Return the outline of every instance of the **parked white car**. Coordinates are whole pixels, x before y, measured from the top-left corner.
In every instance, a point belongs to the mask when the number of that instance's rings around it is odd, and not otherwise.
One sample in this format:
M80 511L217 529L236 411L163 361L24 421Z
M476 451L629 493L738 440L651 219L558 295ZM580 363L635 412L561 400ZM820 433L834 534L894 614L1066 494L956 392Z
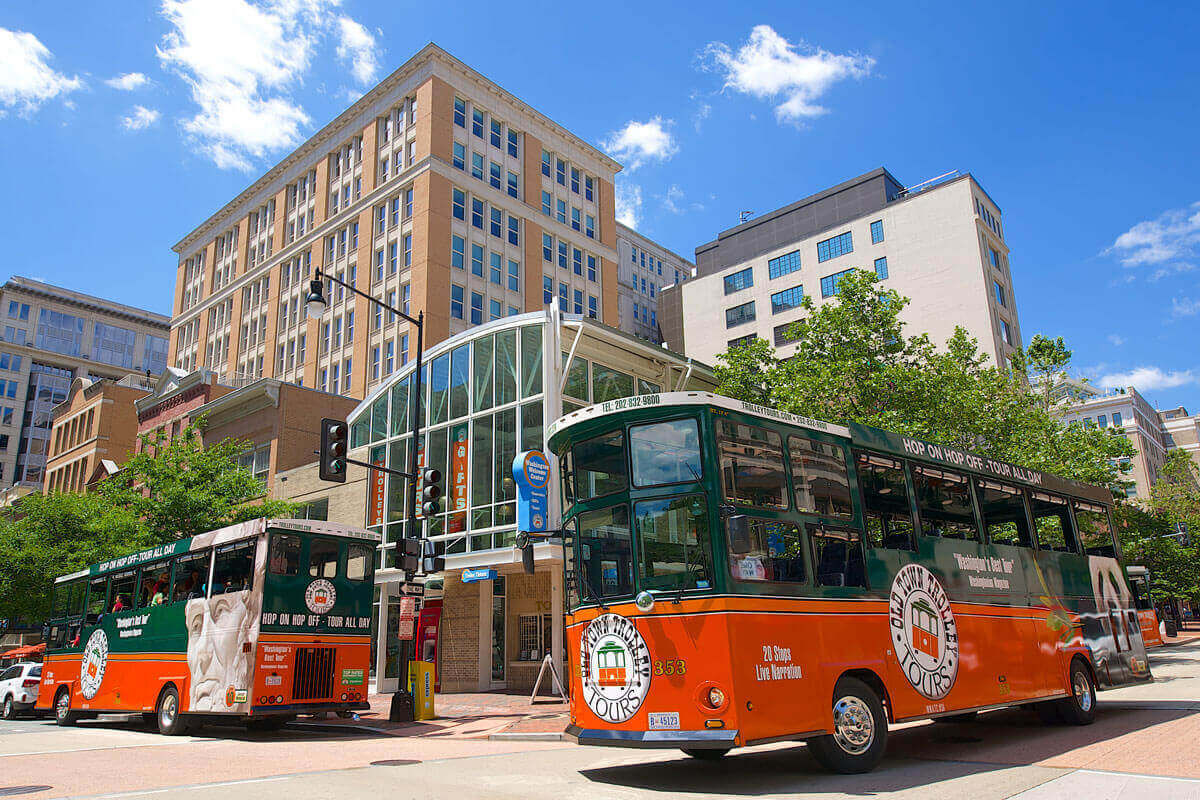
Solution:
M14 719L18 713L32 712L37 701L42 672L42 663L20 663L11 666L0 672L0 716L6 720Z

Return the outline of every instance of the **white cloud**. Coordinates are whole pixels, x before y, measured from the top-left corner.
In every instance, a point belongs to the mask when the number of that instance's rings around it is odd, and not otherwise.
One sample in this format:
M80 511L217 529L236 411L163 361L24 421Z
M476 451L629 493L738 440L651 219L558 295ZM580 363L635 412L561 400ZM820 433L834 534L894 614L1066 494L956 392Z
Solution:
M666 210L674 214L682 214L685 209L685 195L678 185L673 184L668 189L663 199L663 205Z
M119 75L103 82L111 88L123 91L132 91L142 87L149 83L148 78L142 73L136 72Z
M318 46L327 37L336 36L345 44L343 18L333 13L341 0L162 0L162 14L171 27L156 50L163 67L175 71L189 86L198 109L195 115L181 122L183 130L218 167L251 170L255 160L302 141L302 129L312 121L306 111L290 97L289 90L302 82L311 65ZM352 47L346 51L357 70L357 58Z
M636 228L641 218L642 202L642 192L639 186L628 184L618 181L615 187L615 209L617 221L631 228Z
M351 71L358 83L364 85L374 83L378 69L376 39L364 26L347 16L342 16L337 19L340 38L337 48L337 55L340 60L351 63Z
M1180 298L1177 297L1172 299L1172 316L1177 317L1190 316L1194 316L1200 313L1200 299Z
M1166 265L1154 274L1155 279L1172 273L1191 270L1192 265L1175 263L1200 254L1200 202L1196 202L1185 208L1168 210L1155 219L1139 222L1120 235L1104 253L1116 256L1124 266L1131 268L1148 265Z
M1117 347L1121 346L1125 343L1126 339L1118 334L1111 334L1106 338L1111 344Z
M703 122L711 116L712 106L708 103L701 103L693 117L693 125L696 132L700 132Z
M29 116L49 100L79 89L84 85L78 76L68 77L50 67L48 62L54 55L31 33L0 28L0 106L17 110L21 116ZM0 117L6 112L0 108Z
M801 41L793 43L781 36L769 25L762 24L753 27L748 41L735 52L729 45L719 42L710 43L703 53L709 68L724 73L725 87L763 100L780 101L775 108L776 119L797 124L804 119L825 114L828 110L815 102L835 83L849 78L860 79L869 75L876 62L873 58L854 53L844 55L832 53Z
M1103 388L1114 388L1132 386L1142 392L1173 388L1196 382L1196 378L1190 370L1165 372L1159 368L1143 366L1123 373L1113 373L1102 376L1097 383Z
M645 122L630 121L621 129L611 134L609 138L601 142L602 146L627 165L632 172L646 162L651 160L664 161L669 159L679 150L674 137L668 129L674 122L657 116Z
M140 105L135 105L130 115L123 117L121 121L123 126L127 129L133 131L142 130L156 123L160 117L160 111L153 109L149 109Z

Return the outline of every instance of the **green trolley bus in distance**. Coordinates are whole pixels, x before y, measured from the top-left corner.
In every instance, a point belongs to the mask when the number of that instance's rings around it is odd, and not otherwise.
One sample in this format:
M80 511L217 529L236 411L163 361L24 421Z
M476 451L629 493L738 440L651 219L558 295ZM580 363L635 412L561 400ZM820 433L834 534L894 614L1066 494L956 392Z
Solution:
M52 605L57 615L47 623L47 650L38 707L52 711L61 726L101 713L140 712L164 734L179 734L195 722L243 720L256 727L278 727L299 714L369 708L367 701L375 550L380 536L368 530L311 520L257 519L111 560L56 580Z

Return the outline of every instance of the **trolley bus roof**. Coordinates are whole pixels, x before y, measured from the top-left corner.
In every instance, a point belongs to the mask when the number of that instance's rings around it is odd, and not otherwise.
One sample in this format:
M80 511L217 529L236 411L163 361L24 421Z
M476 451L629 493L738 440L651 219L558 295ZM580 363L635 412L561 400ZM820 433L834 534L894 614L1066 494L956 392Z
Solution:
M188 552L193 549L199 549L227 543L259 535L270 529L281 529L367 540L377 543L381 538L380 534L361 528L316 520L259 518L183 539L90 565L86 569L56 578L54 583L60 583L91 575L98 575L117 570L135 568L141 565Z

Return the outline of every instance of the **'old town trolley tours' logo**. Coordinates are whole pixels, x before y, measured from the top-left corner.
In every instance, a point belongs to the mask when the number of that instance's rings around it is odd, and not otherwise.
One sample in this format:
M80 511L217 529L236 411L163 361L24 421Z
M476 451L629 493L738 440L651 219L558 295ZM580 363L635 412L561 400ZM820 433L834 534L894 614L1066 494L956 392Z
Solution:
M584 698L589 708L600 718L611 723L621 723L631 718L641 705L648 692L651 672L648 648L632 621L615 614L604 614L590 623L583 633L581 675Z
M948 694L955 682L959 664L959 645L956 625L948 597L943 587L928 569L918 564L908 564L898 572L893 582L890 596L889 611L891 636L900 666L906 678L920 694L931 700L940 700Z
M101 629L97 629L90 636L85 647L81 668L80 679L81 692L84 698L89 700L95 697L99 690L105 674L109 649L107 634Z
M326 614L332 609L336 601L336 589L330 581L323 579L317 579L309 584L305 593L305 600L307 608L314 614Z

